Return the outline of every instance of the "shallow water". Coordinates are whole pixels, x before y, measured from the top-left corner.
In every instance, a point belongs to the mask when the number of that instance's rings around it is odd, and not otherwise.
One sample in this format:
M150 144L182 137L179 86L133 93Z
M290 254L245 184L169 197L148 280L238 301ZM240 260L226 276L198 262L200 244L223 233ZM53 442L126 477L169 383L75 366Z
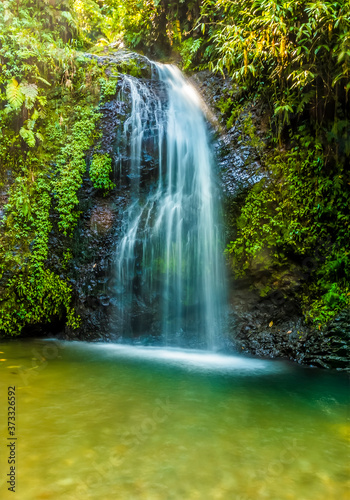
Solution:
M0 344L0 445L0 498L40 499L203 500L221 499L248 500L344 500L349 498L349 448L348 379L344 374L304 368L288 363L181 350L39 340L35 341L16 341ZM5 475L8 471L6 452L6 429L7 387L16 385L16 432L17 436L16 495L7 491Z

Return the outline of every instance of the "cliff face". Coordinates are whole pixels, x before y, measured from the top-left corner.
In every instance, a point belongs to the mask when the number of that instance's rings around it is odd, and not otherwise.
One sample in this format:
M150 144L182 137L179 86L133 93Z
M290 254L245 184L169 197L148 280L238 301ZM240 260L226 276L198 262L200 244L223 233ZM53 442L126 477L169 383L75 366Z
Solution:
M101 116L98 127L102 133L101 138L87 155L88 168L78 193L80 218L70 243L72 256L62 277L67 279L73 290L73 306L81 318L81 326L76 329L67 327L64 320L53 317L52 324L31 326L24 329L24 334L54 333L67 339L92 340L122 340L123 326L120 322L115 291L118 286L115 271L116 245L121 233L123 215L130 200L130 176L128 170L130 159L127 145L123 141L123 125L130 113L130 100L126 92L121 92L124 72L141 78L159 94L165 90L152 78L152 68L147 58L121 52L96 58L106 72L120 71L115 93L100 108ZM320 331L305 323L301 310L300 288L308 278L308 263L289 260L283 267L275 267L268 250L256 261L252 262L241 277L234 276L232 259L228 255L227 262L229 289L228 347L243 353L267 357L283 357L307 364L325 367L346 368L350 347L350 312L343 312L324 330ZM228 82L207 72L200 72L191 77L206 103L208 118L212 122L213 142L216 152L221 187L227 242L235 238L235 223L249 191L269 173L261 167L261 148L266 143L267 123L266 111L262 103L251 103L249 112L259 144L254 141L244 125L244 117L238 115L228 130L224 123L224 115L219 109ZM107 154L112 160L114 188L106 194L94 187L89 176L89 166L94 153ZM137 339L143 333L142 342L154 342L159 332L154 331L154 305L144 300L138 302L133 311L134 335ZM157 153L148 147L142 153L141 196L146 194L157 177ZM54 220L53 229L50 234L48 267L62 271L58 264L67 242L58 229ZM142 331L135 326L142 324Z

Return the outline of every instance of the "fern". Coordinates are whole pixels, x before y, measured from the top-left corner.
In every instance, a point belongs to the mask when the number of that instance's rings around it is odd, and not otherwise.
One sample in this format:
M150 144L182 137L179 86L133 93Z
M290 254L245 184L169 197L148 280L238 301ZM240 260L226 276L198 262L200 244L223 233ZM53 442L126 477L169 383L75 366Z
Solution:
M34 105L35 100L38 94L38 88L36 84L33 84L23 83L21 84L20 85L20 90L25 97L25 105L27 109L31 109Z
M37 75L35 75L35 77L36 79L41 81L43 82L49 86L51 86L51 84L45 79Z
M14 78L8 83L6 90L6 96L12 108L17 109L21 107L25 99L25 95L22 91L21 86Z
M61 11L61 17L65 18L67 21L69 26L76 28L77 26L77 21L72 15L69 11Z
M22 127L19 132L19 133L23 139L30 147L34 147L36 143L35 138L35 136L32 130L29 130L24 127Z
M36 99L38 93L38 89L36 84L21 83L20 88L22 92L26 97L31 99L34 100Z
M27 126L28 130L33 130L35 125L36 121L40 116L39 112L35 109L31 117L27 121Z

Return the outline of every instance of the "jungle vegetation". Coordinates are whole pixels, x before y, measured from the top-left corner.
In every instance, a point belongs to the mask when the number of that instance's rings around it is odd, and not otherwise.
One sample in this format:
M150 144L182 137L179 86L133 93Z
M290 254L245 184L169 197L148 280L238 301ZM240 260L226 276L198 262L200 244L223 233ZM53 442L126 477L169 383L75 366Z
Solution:
M265 178L246 194L226 250L238 276L268 249L274 266L281 267L288 261L311 262L301 297L305 318L321 327L350 304L349 204L350 110L350 2L330 0L194 0L190 1L132 0L6 0L0 3L0 190L2 215L0 233L0 330L11 335L19 334L26 325L48 322L56 317L65 317L71 328L80 325L72 304L72 288L64 272L71 257L70 242L79 217L78 194L86 168L86 153L98 140L99 104L115 92L115 79L110 79L93 59L84 57L85 52L103 52L107 46L125 46L153 57L165 59L176 53L185 71L209 70L229 79L232 85L218 104L229 129L237 120L242 123L259 152ZM246 104L263 101L269 116L268 144L262 145L256 138ZM89 175L96 188L107 192L114 187L109 177L110 158L94 154ZM64 248L55 271L49 265L49 234L53 229L61 234Z

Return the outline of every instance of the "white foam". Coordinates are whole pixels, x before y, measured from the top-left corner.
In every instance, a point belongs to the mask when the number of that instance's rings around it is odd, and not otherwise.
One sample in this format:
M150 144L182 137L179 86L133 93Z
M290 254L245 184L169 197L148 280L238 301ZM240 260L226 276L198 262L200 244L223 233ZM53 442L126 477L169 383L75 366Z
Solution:
M188 349L167 348L143 346L134 346L122 344L104 343L68 342L73 345L85 348L83 349L103 351L109 358L115 357L117 363L117 358L141 360L182 367L189 370L195 370L215 372L223 372L228 373L233 372L245 374L258 374L276 372L282 372L287 370L287 365L279 361L265 360L257 359L235 355L228 355L207 351L192 350Z

